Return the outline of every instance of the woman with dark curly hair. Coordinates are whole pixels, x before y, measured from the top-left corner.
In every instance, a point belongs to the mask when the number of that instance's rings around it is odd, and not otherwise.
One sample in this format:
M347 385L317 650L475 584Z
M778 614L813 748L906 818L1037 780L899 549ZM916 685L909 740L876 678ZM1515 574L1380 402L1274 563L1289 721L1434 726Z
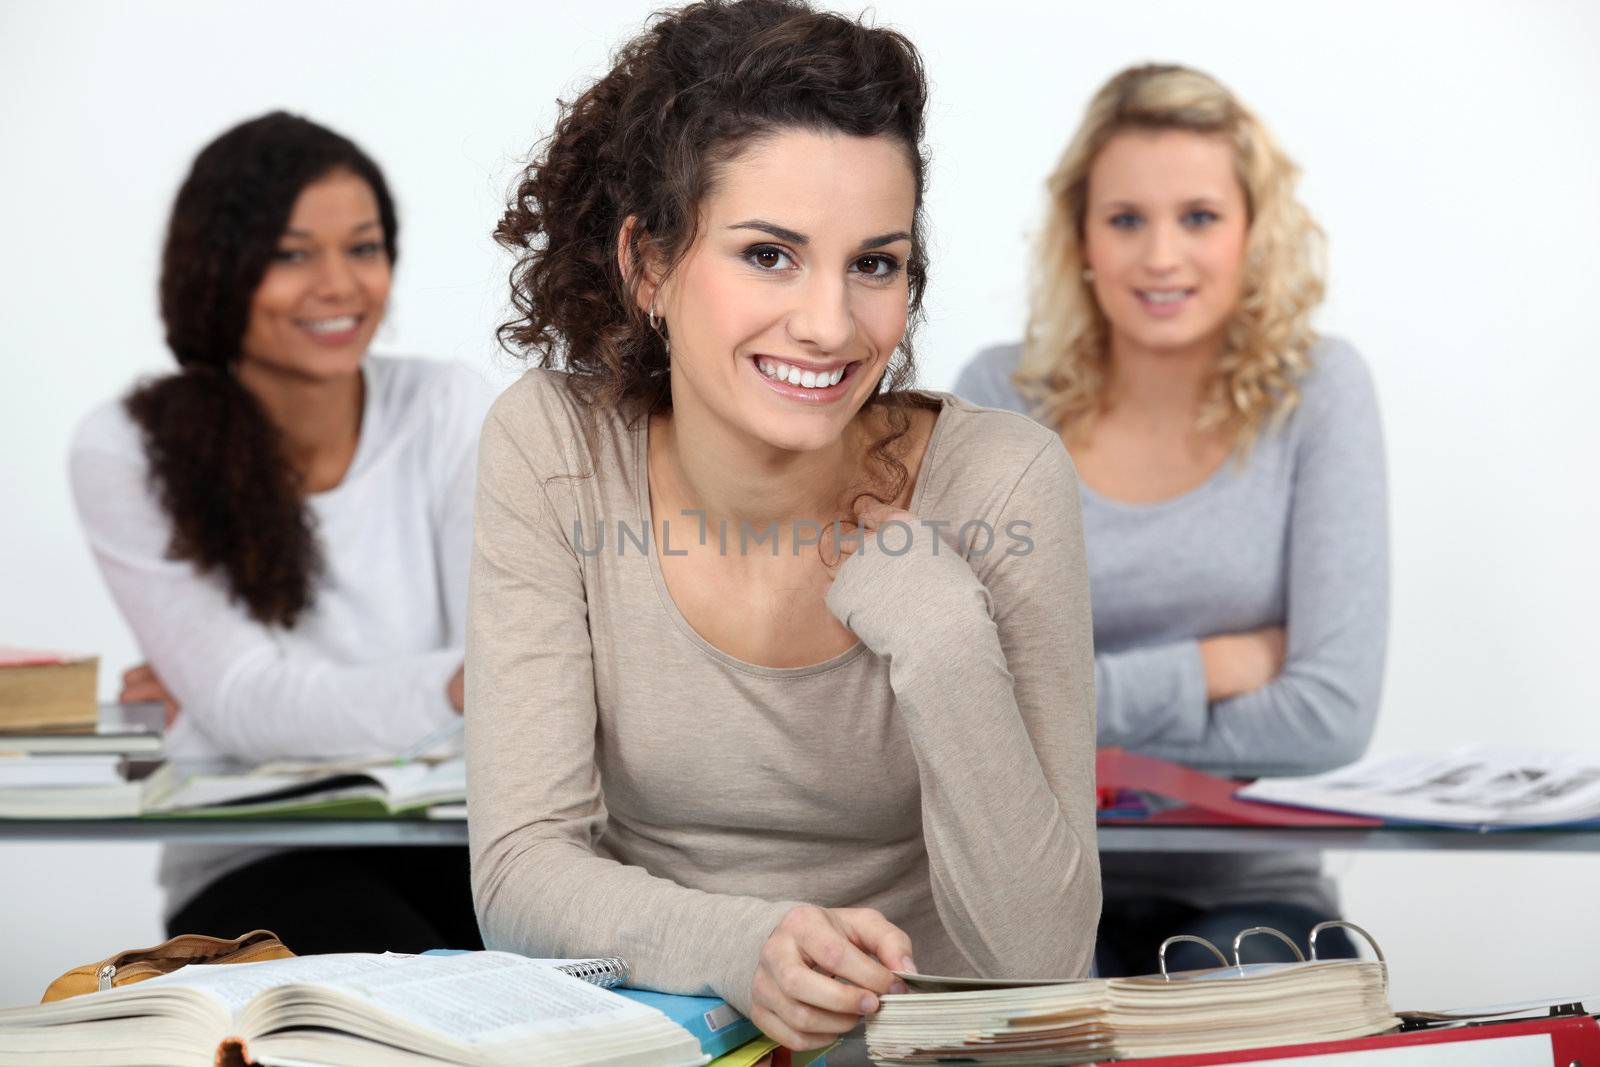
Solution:
M852 1028L904 970L983 975L1083 975L1100 904L1093 820L1093 693L1088 594L1073 474L1060 438L1028 419L913 390L909 335L928 277L923 225L925 80L919 55L903 36L785 0L708 1L663 14L620 50L611 70L570 103L518 185L496 237L518 255L506 341L538 364L494 405L481 444L467 658L468 759L475 900L486 944L544 956L621 954L648 987L723 995L789 1047L815 1047Z
M228 130L199 153L175 200L162 261L160 307L179 372L150 380L86 416L74 439L69 470L80 517L107 584L149 663L128 676L124 697L158 697L169 704L169 756L247 760L359 758L394 754L459 719L472 469L488 390L472 371L450 364L369 356L367 348L384 315L398 246L395 210L382 173L352 141L304 119L276 111ZM256 851L174 847L162 859L169 930L229 935L271 927L297 952L424 948L475 942L464 855L429 850Z

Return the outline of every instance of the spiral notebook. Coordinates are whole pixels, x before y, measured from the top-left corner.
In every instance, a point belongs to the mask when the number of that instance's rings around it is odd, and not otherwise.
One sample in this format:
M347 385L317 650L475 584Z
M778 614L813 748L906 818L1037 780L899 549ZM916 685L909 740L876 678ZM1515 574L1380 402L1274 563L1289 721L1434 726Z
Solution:
M626 983L630 972L628 964L622 959L617 957L562 960L535 960L555 969L600 987L609 989Z
M608 989L626 984L631 971L625 960L617 957L583 959L532 959L531 962L547 966L599 987Z
M529 959L528 962L546 966L600 987L609 989L626 984L630 974L630 968L626 961L617 957L577 959ZM468 950L456 949L433 949L423 952L427 956L456 956L469 954Z

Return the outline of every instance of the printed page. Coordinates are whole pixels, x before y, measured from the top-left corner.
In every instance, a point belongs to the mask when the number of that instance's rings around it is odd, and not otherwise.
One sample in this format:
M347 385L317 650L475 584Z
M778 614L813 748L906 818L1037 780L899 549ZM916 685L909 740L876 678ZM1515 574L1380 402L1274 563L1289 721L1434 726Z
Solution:
M655 1015L654 1011L553 969L548 963L501 952L477 952L452 955L332 954L246 964L191 965L131 987L150 993L168 985L201 991L234 1015L259 993L286 985L313 986L340 992L469 1044L491 1044L525 1035L554 1032Z
M456 955L406 957L403 965L358 972L317 983L471 1046L492 1045L533 1036L581 1030L658 1017L660 1013L537 962L507 952L481 952Z
M1600 818L1600 754L1580 754L1474 747L1443 754L1394 754L1368 758L1341 770L1300 779L1263 779L1240 791L1241 797L1421 822L1468 826L1536 826Z
M399 808L425 803L441 803L465 800L466 792L465 762L463 758L455 758L432 764L419 761L398 765L374 767L365 772L384 787L392 807Z
M337 789L327 789L327 797L370 795L374 785L383 791L394 808L463 801L466 794L464 759L458 757L437 762L420 760L399 764L392 759L331 762L283 761L255 766L228 761L190 761L174 764L179 783L150 809L157 811L174 811L234 804L249 800L270 800L281 795L322 795L307 787L344 780Z
M345 773L366 773L361 770L331 764L316 772L295 766L255 767L234 761L218 760L198 760L173 762L176 781L175 787L152 806L151 810L160 811L208 807L271 794L302 785L308 781Z
M189 965L169 974L155 977L126 988L148 992L171 986L197 990L221 1004L232 1017L252 998L263 991L290 984L331 983L357 978L364 974L380 973L417 957L395 954L351 953L301 957L241 964Z

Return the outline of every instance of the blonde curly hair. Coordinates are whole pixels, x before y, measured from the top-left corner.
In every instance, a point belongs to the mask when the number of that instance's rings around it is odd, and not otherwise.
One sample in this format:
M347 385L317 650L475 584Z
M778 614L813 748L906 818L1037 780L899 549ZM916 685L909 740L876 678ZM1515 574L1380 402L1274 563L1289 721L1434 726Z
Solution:
M1177 65L1142 65L1119 72L1095 95L1078 130L1048 180L1049 213L1038 243L1027 333L1014 382L1042 419L1071 433L1085 431L1103 408L1110 328L1085 276L1082 241L1090 169L1099 152L1115 135L1126 130L1183 130L1226 137L1234 149L1235 169L1249 209L1249 231L1240 302L1227 327L1223 352L1206 387L1196 429L1231 431L1241 457L1269 421L1286 415L1298 400L1296 381L1309 367L1309 350L1315 340L1309 317L1324 295L1324 235L1293 192L1299 172L1262 123L1216 80L1199 71Z

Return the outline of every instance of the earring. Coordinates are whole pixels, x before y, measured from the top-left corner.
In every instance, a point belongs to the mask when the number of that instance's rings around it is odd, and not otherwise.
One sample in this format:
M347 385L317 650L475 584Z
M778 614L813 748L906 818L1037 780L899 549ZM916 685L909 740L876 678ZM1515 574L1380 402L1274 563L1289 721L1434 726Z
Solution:
M1081 275L1084 282L1091 283L1094 281L1095 277L1094 271L1090 268L1087 267L1082 270Z
M647 311L647 321L650 329L661 337L666 355L670 358L671 349L670 338L661 328L663 321L657 317L655 305L655 297L653 296Z

